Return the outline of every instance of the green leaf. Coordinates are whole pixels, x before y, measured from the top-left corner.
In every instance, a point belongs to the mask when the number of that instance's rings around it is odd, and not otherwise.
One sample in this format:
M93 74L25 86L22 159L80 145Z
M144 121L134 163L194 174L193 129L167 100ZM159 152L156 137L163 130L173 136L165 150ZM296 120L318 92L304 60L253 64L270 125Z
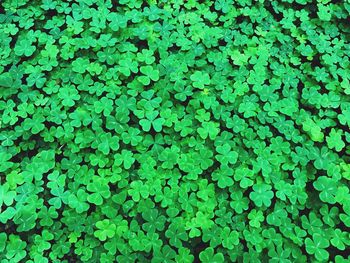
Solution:
M16 192L9 189L9 184L7 183L3 184L5 185L0 185L0 208L4 203L7 207L8 206L12 205L16 196Z
M108 238L113 238L115 234L116 229L116 225L115 224L110 222L110 220L106 219L104 219L104 220L96 222L96 227L99 229L94 232L94 236L96 236L99 240L104 241Z
M205 86L210 84L210 78L208 73L204 73L200 71L195 71L190 77L191 81L193 81L193 86L196 88L203 89Z
M328 260L329 256L329 254L326 249L327 248L329 247L329 241L325 238L323 237L319 234L314 234L312 235L312 239L310 238L306 238L305 240L305 244L306 250L308 254L315 255L315 258L320 261L327 260Z
M329 136L326 137L327 144L330 149L334 149L333 148L338 152L342 150L345 146L345 144L343 140L342 141L342 136L343 132L341 130L337 130L337 131L333 128L330 133Z
M253 192L250 193L249 198L259 207L263 206L269 207L271 204L271 199L273 198L274 194L271 190L272 187L270 185L264 184L255 184L257 185L253 185Z
M206 263L223 263L224 261L224 257L222 253L215 253L213 248L209 247L211 248L207 248L201 252L200 253L199 257L201 261L201 262Z

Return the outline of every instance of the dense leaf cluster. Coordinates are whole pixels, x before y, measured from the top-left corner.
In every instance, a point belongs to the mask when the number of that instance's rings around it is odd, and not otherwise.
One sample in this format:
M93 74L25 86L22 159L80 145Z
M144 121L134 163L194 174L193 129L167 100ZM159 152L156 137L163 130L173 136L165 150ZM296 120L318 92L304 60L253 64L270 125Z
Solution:
M257 0L147 0L66 0L2 0L0 7L0 262L153 262L206 263L239 262L349 262L350 231L350 129L350 28L349 24L350 4L346 1L316 0L285 0L279 1Z

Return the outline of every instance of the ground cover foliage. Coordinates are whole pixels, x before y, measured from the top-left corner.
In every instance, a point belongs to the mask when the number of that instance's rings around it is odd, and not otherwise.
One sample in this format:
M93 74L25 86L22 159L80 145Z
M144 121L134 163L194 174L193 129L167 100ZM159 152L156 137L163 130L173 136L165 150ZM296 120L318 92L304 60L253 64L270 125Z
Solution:
M349 154L350 99L349 26L350 5L348 1L310 0L255 1L249 0L186 1L94 0L61 1L57 0L2 0L0 7L0 262L189 262L219 263L229 262L349 262L350 197L349 188L350 173Z

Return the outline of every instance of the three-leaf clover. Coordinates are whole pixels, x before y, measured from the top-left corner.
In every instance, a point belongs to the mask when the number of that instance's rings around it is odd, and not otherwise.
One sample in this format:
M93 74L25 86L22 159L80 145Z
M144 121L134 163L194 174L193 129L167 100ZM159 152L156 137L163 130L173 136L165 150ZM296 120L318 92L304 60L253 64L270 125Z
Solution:
M213 180L218 181L218 186L221 188L225 188L233 185L234 183L233 178L232 180L233 174L233 169L232 169L227 166L221 166L220 169L217 170L212 173L212 176Z
M215 122L210 121L208 122L203 122L201 127L198 128L197 131L202 139L206 139L209 135L209 139L214 140L219 133L220 132L219 128L219 124Z
M248 219L250 219L249 224L250 225L253 227L259 228L264 219L263 212L259 210L253 209L248 215Z
M164 118L160 117L158 117L159 113L158 111L150 111L146 112L146 117L145 119L141 119L139 122L143 130L147 132L150 131L151 127L157 132L160 132L164 123Z
M28 57L32 55L35 52L36 48L37 47L33 46L31 41L27 39L22 39L17 42L14 48L14 51L17 56L21 56L24 55Z
M122 164L125 169L130 169L135 160L134 156L133 158L133 154L131 151L123 149L121 152L114 155L114 163L119 166Z
M106 155L109 154L110 150L111 150L115 151L119 149L119 138L116 136L112 136L111 133L103 133L100 137L99 139L100 141L98 145L98 150L99 150L104 154Z
M96 205L101 205L103 202L104 197L106 199L110 197L111 196L110 189L108 185L108 181L104 178L96 177L94 177L92 181L87 186L87 190L93 193L87 197L87 201Z
M336 201L335 198L337 194L337 190L338 190L336 182L334 179L326 177L327 176L320 176L313 184L316 190L321 191L320 195L319 195L321 200L324 202L327 202L331 204L335 204Z
M68 198L68 205L73 208L78 212L76 213L82 213L88 210L90 206L89 205L86 201L87 201L88 194L82 189L78 189L77 193L75 194L71 193L69 197Z
M8 206L12 205L13 202L15 197L16 197L16 192L11 190L10 191L9 185L10 184L6 183L2 185L0 185L0 208L4 203L7 207Z
M94 236L98 238L99 240L104 241L108 238L113 238L116 232L116 225L113 223L108 219L104 219L104 220L96 222L96 227L99 229L94 232Z
M225 262L225 260L223 254L219 252L220 253L216 253L215 254L214 249L215 248L209 247L207 248L201 252L200 253L199 257L201 261L201 262L206 263L221 263Z
M235 164L237 160L238 156L238 153L232 150L231 146L227 143L223 144L225 145L219 146L216 149L219 154L214 157L222 164L220 165L227 165L228 163L233 164Z
M342 139L342 134L343 134L342 130L335 130L333 127L329 135L329 136L326 137L326 140L329 148L332 149L334 148L337 152L341 151L345 146L345 144L343 140Z
M267 184L261 183L262 184L257 184L253 185L253 190L250 194L249 197L258 207L262 207L260 206L264 205L268 208L271 204L271 199L272 199L274 195L273 191L271 191L272 187L271 186Z
M139 180L131 182L130 187L129 191L128 189L128 194L130 194L133 200L136 202L140 201L140 198L146 198L148 197L150 192L149 189L148 185L144 185L142 181Z
M329 256L329 254L326 249L330 246L329 241L320 234L316 233L312 235L312 239L310 238L306 238L305 240L305 244L306 250L308 254L315 255L315 258L320 261L324 261L328 260Z
M58 97L61 99L62 99L62 105L65 106L70 107L74 106L77 100L79 100L81 96L80 97L79 93L73 85L68 85L70 86L65 86L59 89Z
M89 66L90 62L88 58L79 58L72 62L72 69L74 72L81 73L81 74L85 72L86 71L88 66Z
M151 66L147 65L148 66L141 66L140 68L140 72L145 76L139 76L138 79L142 84L146 86L150 84L151 80L155 81L159 80L159 71Z
M193 82L193 87L201 89L204 89L205 85L209 85L211 81L210 80L209 74L204 72L204 73L200 71L195 71L190 77L190 78Z

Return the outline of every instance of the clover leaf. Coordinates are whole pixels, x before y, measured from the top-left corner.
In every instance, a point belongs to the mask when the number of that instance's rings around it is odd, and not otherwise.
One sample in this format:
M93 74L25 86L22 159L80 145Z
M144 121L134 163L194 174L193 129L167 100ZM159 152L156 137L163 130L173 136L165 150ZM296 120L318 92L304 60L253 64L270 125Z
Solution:
M146 118L141 120L139 122L143 130L147 132L148 130L149 132L152 126L156 132L160 132L162 129L162 128L164 121L164 119L160 117L158 117L159 113L158 111L154 111L150 112L146 112Z
M140 68L140 72L145 76L142 76L138 77L138 80L144 85L149 85L151 81L155 81L159 80L159 71L151 66L141 66Z
M96 222L96 226L98 230L95 231L94 234L99 240L104 241L108 238L113 238L115 234L116 229L116 225L115 224L110 222L110 220L106 219L104 219L104 220Z
M259 184L253 185L253 191L250 193L249 198L259 207L263 206L269 207L271 204L271 199L273 198L274 194L271 190L272 187L269 185L265 184L261 183L263 184Z
M195 88L204 89L205 85L209 85L210 83L210 78L208 73L203 72L199 71L195 71L190 77L191 81L193 81L193 85Z
M189 1L175 0L136 0L102 1L2 0L0 11L0 262L135 262L169 263L180 262L348 262L350 218L350 150L350 109L349 26L346 20L350 13L349 1L311 0L257 1L243 0Z
M206 263L210 263L208 262L215 263L223 263L224 261L224 257L222 253L215 253L213 248L211 247L206 249L200 253L199 257L201 261L201 262Z
M133 153L130 151L123 149L119 155L119 153L115 155L114 156L115 163L116 165L120 165L123 163L124 168L126 169L130 169L132 165L135 161L135 158L133 157Z
M3 184L5 185L0 185L0 205L1 207L4 203L7 206L13 205L12 204L16 196L16 192L10 190L9 185L8 183Z
M330 149L334 148L337 152L341 151L345 146L345 144L342 139L342 131L340 130L337 131L333 128L330 133L329 136L326 137L326 139L328 146Z
M16 55L19 56L24 55L27 57L31 56L35 51L36 49L36 47L32 45L31 41L26 39L23 39L18 42L17 42L15 47L14 50Z
M327 248L329 247L329 241L325 238L320 235L321 234L316 233L312 235L312 239L310 238L306 238L305 241L305 245L307 253L308 253L315 256L316 259L322 261L322 260L326 260L329 258L329 254L326 249Z
M209 136L210 139L213 140L214 140L219 133L219 124L214 122L210 122L212 121L208 122L203 122L201 127L198 128L197 131L201 137L201 138L205 139Z
M228 163L233 164L235 164L237 160L238 156L238 153L234 151L231 151L231 147L228 143L225 144L216 148L218 153L220 154L215 157L222 165L227 165Z
M87 197L87 201L96 205L100 205L103 203L103 199L106 199L110 197L111 193L110 194L110 189L105 179L101 178L94 177L93 181L88 184L87 186L87 190L93 193Z

